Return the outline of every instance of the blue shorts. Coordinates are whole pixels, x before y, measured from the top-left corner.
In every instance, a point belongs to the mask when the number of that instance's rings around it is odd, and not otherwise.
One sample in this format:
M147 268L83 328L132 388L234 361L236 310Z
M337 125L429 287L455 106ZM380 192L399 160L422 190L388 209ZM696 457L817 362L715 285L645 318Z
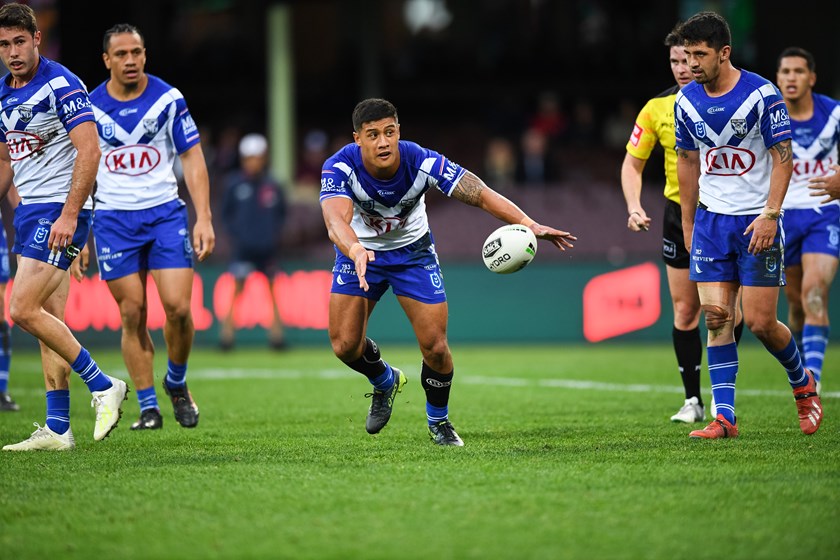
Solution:
M435 249L432 235L430 231L421 238L408 246L397 249L385 251L375 251L376 260L368 263L366 278L369 288L368 292L363 291L356 276L355 263L336 249L336 256L331 293L358 296L378 301L390 285L395 295L408 297L424 303L433 304L446 302L446 298L442 274Z
M0 283L7 283L10 278L10 273L9 252L5 229L0 221ZM5 294L0 294L0 296L5 297Z
M690 279L697 282L737 282L743 286L770 287L784 285L784 253L783 248L784 234L780 217L773 246L757 255L749 254L748 247L752 234L742 235L758 215L722 215L698 208L696 212L694 232L692 237Z
M812 209L790 209L784 211L785 247L785 262L787 266L801 264L803 253L821 253L840 258L840 205L835 204Z
M193 250L190 240L186 205L180 200L173 201L151 208L139 210L96 210L94 214L93 230L100 276L104 280L112 280L142 271L193 267Z
M16 209L13 222L15 231L15 241L13 247L13 252L22 256L50 264L63 270L67 270L87 241L90 229L91 211L83 209L79 212L76 228L71 244L66 250L55 253L51 252L47 245L51 227L55 220L59 218L64 207L63 203L36 203L32 204L19 204Z

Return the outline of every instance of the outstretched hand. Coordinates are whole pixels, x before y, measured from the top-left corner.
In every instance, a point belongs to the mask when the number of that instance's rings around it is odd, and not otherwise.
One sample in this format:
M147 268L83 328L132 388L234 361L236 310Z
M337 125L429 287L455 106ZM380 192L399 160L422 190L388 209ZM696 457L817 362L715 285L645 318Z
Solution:
M555 246L564 251L568 248L572 248L575 246L571 242L577 240L577 237L568 232L559 230L533 222L529 227L537 238L551 241Z
M825 204L834 200L840 199L840 166L834 165L830 168L835 172L831 175L827 175L819 177L814 177L809 180L809 189L813 190L810 195L816 197L823 196L827 197L820 203Z
M348 256L353 259L360 288L366 292L370 289L365 277L368 262L373 262L375 259L375 255L374 251L365 249L360 243L357 242L352 245L348 251Z

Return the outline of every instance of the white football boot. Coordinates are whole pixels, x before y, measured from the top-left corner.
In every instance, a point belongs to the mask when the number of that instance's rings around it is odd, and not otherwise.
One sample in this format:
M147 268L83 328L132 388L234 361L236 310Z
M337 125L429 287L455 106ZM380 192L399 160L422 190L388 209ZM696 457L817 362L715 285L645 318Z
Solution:
M96 410L96 419L94 433L94 440L99 441L108 436L111 431L115 428L122 414L121 406L123 401L127 399L128 388L126 383L119 379L108 376L112 383L112 387L104 391L92 392L92 397L91 406Z
M73 449L75 445L74 437L70 428L63 434L59 434L53 431L47 426L41 426L37 423L33 423L36 429L29 438L21 442L4 446L2 449L6 451L24 451L53 450L60 451Z
M703 406L699 405L699 401L697 397L691 397L690 399L686 399L684 404L678 412L669 419L673 422L692 423L705 421L705 411Z

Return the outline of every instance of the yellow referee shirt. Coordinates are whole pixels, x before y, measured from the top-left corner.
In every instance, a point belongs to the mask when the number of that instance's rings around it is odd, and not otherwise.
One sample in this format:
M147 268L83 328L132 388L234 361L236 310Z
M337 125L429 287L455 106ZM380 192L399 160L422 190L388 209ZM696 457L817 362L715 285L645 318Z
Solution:
M661 144L665 153L665 161L664 165L666 180L664 191L665 197L679 204L679 191L677 175L677 157L675 149L676 142L675 138L674 107L675 98L680 89L677 84L648 101L639 114L636 120L633 132L626 146L627 152L634 157L643 160L648 160L657 143Z

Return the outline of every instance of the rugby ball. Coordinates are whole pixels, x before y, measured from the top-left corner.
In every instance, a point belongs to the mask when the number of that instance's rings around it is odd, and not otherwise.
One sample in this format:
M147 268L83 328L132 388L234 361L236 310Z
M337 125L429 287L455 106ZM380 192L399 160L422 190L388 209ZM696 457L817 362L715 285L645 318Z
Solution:
M537 248L537 239L531 229L523 225L514 224L500 227L496 230L485 240L482 251L482 257L485 265L490 271L501 274L510 274L522 269L534 259Z

